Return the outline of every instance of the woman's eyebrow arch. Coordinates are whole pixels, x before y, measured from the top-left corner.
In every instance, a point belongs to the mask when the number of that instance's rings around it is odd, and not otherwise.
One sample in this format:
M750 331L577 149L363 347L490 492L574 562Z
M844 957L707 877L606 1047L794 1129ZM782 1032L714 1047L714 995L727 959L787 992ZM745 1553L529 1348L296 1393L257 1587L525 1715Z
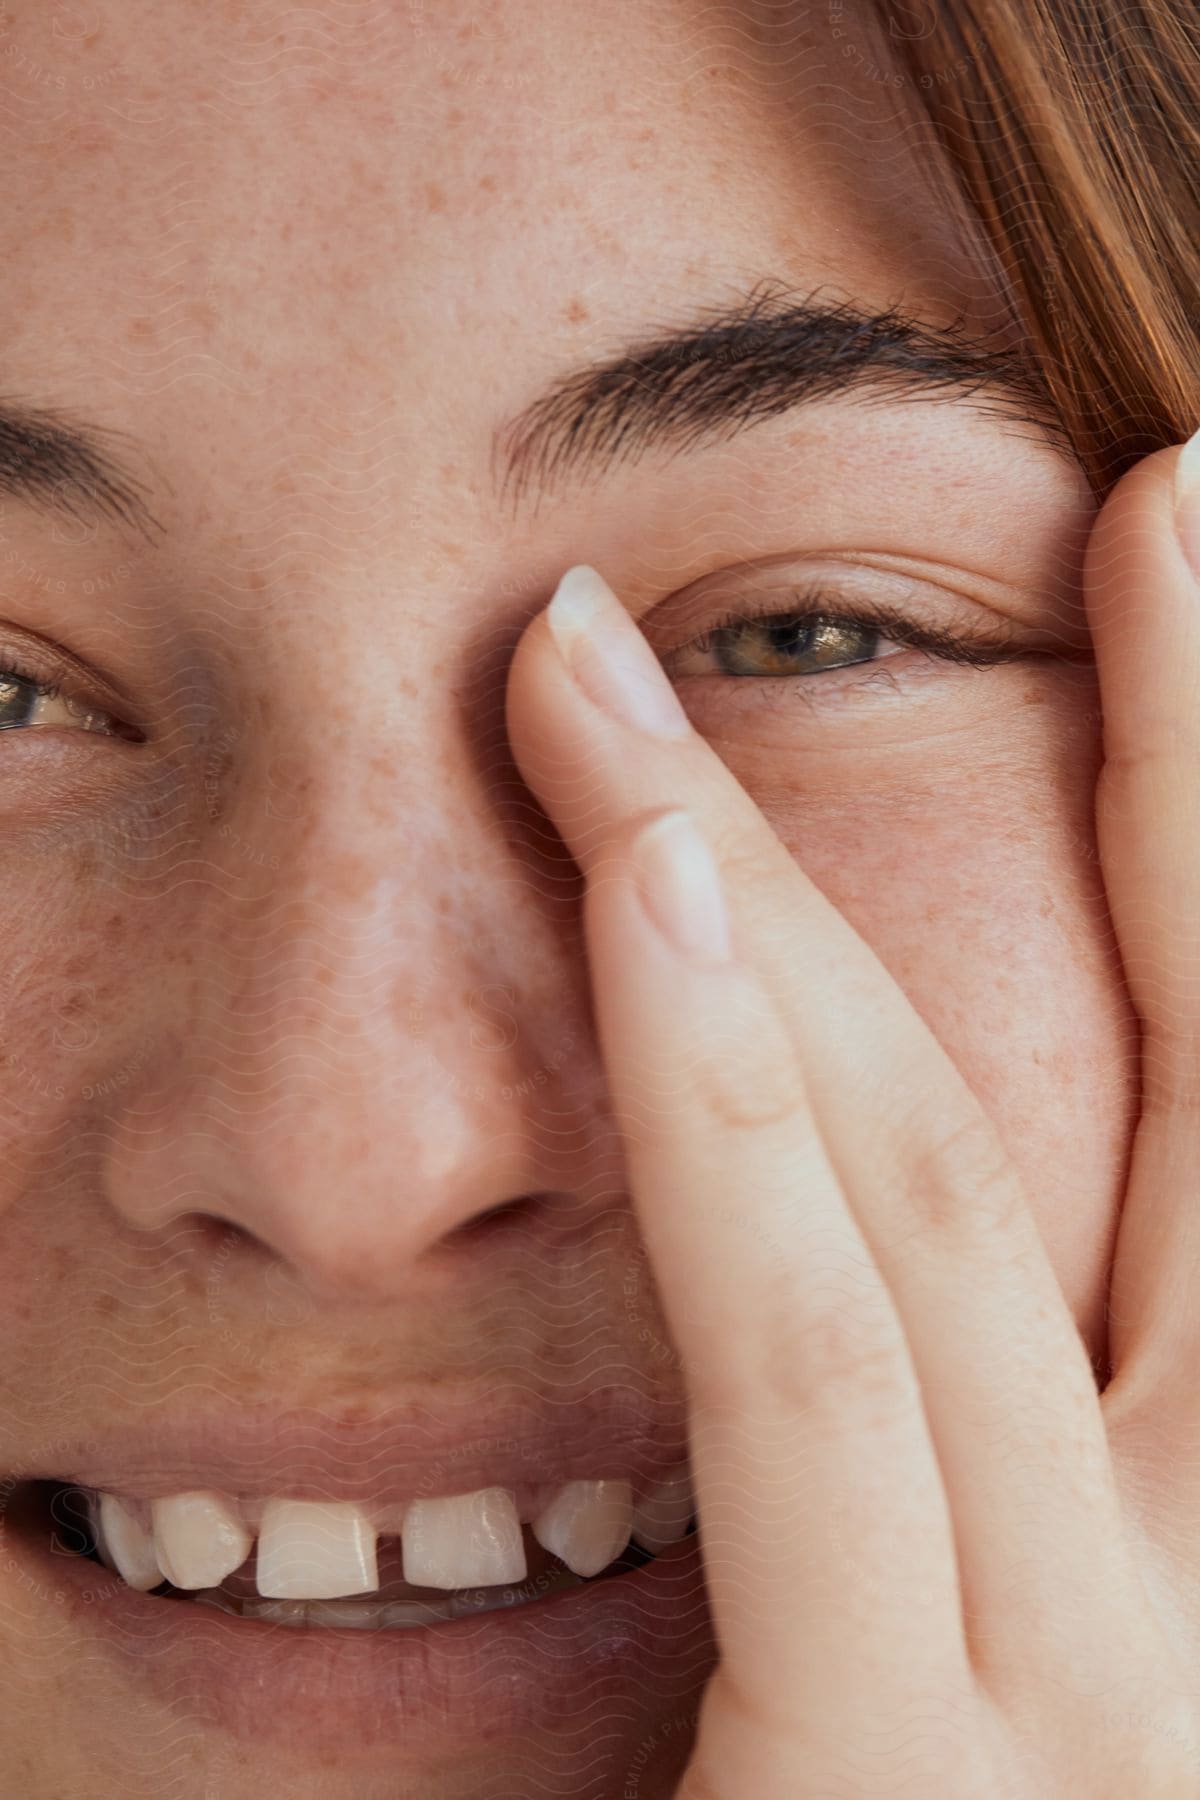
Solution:
M108 443L124 435L56 407L0 399L0 497L47 510L76 523L88 523L98 514L112 523L140 530L148 538L163 528L148 509L149 484L122 461Z
M833 396L958 400L987 414L1021 423L1069 456L1070 450L1037 367L1023 351L990 348L969 337L958 321L942 326L923 321L895 306L875 312L848 302L800 298L777 282L764 282L730 307L719 307L682 328L654 331L603 360L569 371L496 431L493 440L493 472L501 495L517 504L531 490L542 491L569 472L606 469L656 447L681 452L731 437L761 421Z

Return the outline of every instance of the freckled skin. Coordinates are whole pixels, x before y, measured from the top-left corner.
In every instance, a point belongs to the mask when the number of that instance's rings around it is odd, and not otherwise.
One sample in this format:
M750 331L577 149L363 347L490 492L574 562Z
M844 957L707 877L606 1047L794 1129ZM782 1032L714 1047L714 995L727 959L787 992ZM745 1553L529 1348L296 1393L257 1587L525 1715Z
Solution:
M673 0L572 9L543 0L383 9L354 23L188 0L94 0L76 37L21 0L5 16L25 58L0 71L14 111L0 236L6 389L68 404L144 441L164 535L152 546L99 522L70 542L38 514L0 514L0 551L47 581L5 574L4 633L64 645L119 684L148 742L131 753L87 736L0 735L4 948L0 976L0 1468L177 1398L196 1379L231 1400L345 1406L469 1376L550 1392L581 1362L679 1389L618 1167L582 962L578 874L515 774L503 735L503 675L518 635L570 562L594 562L648 625L657 603L727 564L836 546L936 560L956 592L983 578L1036 623L1077 550L1086 497L1066 465L952 408L826 408L692 458L650 459L516 519L489 486L492 431L557 372L767 274L986 328L999 308L971 247L929 193L869 55L845 59L817 5L783 57L770 14ZM932 672L919 700L768 709L709 685L683 698L788 845L878 952L993 1110L1023 1167L1064 1288L1094 1355L1103 1355L1105 1270L1133 1119L1135 1044L1096 871L1090 809L1099 739L1090 672L1021 662L1003 670ZM436 1766L398 1746L359 1767L246 1750L148 1707L114 1666L53 1640L0 1559L0 1764L22 1795L294 1796L296 1800L479 1800L526 1791L607 1800L660 1718L652 1694L605 1747L569 1720L554 1745L459 1744L451 1721ZM671 1793L678 1764L645 1772L644 1800ZM507 1201L528 1202L486 1233L461 1228ZM841 42L867 42L847 3Z

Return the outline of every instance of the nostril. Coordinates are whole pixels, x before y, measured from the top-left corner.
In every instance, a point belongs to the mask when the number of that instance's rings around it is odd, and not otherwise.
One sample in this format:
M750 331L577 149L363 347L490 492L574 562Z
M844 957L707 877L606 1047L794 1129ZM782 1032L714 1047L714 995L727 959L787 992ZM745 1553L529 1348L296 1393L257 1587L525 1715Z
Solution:
M511 1234L514 1229L525 1226L533 1213L540 1208L539 1196L521 1196L501 1202L475 1215L459 1225L442 1240L445 1245L468 1242L477 1243L498 1236Z
M235 1250L244 1255L249 1252L274 1257L273 1253L265 1243L244 1227L220 1214L205 1212L190 1215L186 1225L200 1236L202 1246L215 1255L227 1256Z
M459 1224L447 1236L444 1242L453 1243L484 1239L503 1229L519 1206L520 1202L508 1201L488 1209Z

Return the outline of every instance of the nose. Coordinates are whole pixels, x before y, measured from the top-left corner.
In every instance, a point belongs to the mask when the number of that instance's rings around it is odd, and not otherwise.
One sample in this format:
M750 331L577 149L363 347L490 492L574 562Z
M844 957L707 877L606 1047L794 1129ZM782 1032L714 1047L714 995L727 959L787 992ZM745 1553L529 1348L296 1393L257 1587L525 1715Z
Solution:
M548 1191L578 1184L574 1158L587 1138L596 1096L579 1074L587 1043L583 999L562 925L564 892L577 877L562 850L552 920L536 896L545 890L501 832L463 757L380 756L347 752L322 759L292 752L246 780L245 792L209 833L203 890L154 963L154 1068L111 1134L107 1195L129 1225L160 1232L197 1213L248 1234L316 1295L386 1300L411 1292L416 1272L447 1268L457 1247L479 1239L465 1228L497 1208L543 1205Z

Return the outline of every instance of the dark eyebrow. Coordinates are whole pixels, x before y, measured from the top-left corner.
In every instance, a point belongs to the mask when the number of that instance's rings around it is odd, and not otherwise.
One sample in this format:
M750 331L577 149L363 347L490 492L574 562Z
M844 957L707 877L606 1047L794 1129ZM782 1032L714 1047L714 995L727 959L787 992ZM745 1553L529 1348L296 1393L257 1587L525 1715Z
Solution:
M926 323L895 307L874 313L847 302L820 303L814 296L800 298L780 283L764 282L731 307L719 308L684 328L655 332L607 359L567 373L498 430L493 441L493 462L501 492L518 502L531 487L541 490L573 471L628 462L653 447L684 451L722 439L806 403L838 396L958 400L1030 428L1069 457L1070 449L1036 364L1021 351L989 348L968 336L958 321L945 327Z
M147 505L148 484L122 462L108 444L123 435L54 408L0 399L0 496L43 507L77 522L97 513L118 524L130 526L149 536L152 529L163 530Z

